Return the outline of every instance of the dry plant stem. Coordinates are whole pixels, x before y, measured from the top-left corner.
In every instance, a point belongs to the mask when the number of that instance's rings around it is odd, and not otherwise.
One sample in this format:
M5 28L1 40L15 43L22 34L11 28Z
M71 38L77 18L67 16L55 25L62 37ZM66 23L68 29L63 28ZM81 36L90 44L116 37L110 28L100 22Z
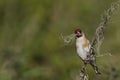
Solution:
M99 57L108 56L114 56L110 53L107 53L102 55L98 55L95 57Z
M86 64L84 64L81 71L80 76L80 80L88 80L89 79L86 71Z
M95 36L92 41L90 50L91 52L91 50L95 45L96 47L98 55L100 54L100 47L104 39L104 31L107 25L111 19L111 17L115 10L119 8L120 4L120 0L119 0L116 2L111 4L110 8L108 8L105 12L102 17L102 21L99 25L97 29L96 28Z
M65 44L70 44L68 43L73 42L71 41L75 38L75 34L72 34L68 36L63 36L61 33L61 38L63 39Z
M78 80L89 80L88 75L86 74L80 73L80 79Z

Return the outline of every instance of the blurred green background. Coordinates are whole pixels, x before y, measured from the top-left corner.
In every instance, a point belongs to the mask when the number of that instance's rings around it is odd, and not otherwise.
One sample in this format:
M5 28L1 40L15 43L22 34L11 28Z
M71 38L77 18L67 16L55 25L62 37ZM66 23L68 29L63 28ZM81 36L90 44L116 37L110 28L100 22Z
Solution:
M75 42L74 40L72 44L66 45L60 37L60 34L63 33L63 35L68 35L73 33L76 28L78 28L82 29L90 40L91 41L94 35L95 31L97 27L101 21L101 16L107 8L109 8L111 3L116 1L118 0L61 0L0 0L0 80L78 80L79 74L82 64L82 62L77 55L75 49ZM97 58L97 63L102 73L102 75L100 76L96 76L91 66L88 66L87 68L90 80L120 80L120 25L120 7L119 9L115 11L110 22L109 23L105 31L105 38L103 43L101 47L101 54L110 53L114 56L105 56Z

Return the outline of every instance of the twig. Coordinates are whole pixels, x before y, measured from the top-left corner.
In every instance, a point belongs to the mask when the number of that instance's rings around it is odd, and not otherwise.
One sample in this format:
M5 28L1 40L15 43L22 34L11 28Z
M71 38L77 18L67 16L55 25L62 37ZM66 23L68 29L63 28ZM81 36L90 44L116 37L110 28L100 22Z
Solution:
M114 56L110 53L107 53L102 55L98 55L95 57L99 57L108 56Z
M86 74L84 73L80 73L80 78L78 79L83 80L89 80L89 77L87 73Z
M96 44L97 53L100 54L100 47L104 39L104 31L107 25L111 19L111 17L115 10L119 8L120 2L120 0L118 0L118 1L111 4L110 8L108 8L105 12L102 17L102 21L99 25L97 29L96 28L95 36L92 41L90 50L91 52L91 50Z
M61 32L61 37L64 41L65 44L70 44L68 43L72 42L75 37L75 34L72 34L68 36L63 36Z

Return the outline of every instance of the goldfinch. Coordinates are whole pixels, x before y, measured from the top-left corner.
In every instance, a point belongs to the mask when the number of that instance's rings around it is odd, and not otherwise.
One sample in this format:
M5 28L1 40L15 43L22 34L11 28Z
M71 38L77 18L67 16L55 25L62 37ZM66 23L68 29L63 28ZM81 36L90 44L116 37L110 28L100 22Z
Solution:
M89 41L86 37L84 33L84 31L83 33L80 29L76 29L75 32L76 43L76 47L77 53L80 58L84 63L84 65L81 71L84 72L86 65L86 64L90 64L93 68L95 70L96 74L101 74L98 69L98 68L96 64L95 54L93 50L92 51L88 51L90 50L90 46L91 46Z

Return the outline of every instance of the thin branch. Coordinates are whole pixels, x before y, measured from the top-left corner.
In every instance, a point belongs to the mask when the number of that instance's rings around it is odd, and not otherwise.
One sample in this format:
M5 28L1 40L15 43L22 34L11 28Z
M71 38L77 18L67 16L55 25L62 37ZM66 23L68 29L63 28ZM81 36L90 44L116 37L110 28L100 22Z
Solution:
M61 37L66 45L67 44L68 44L72 42L75 37L75 34L72 34L68 36L63 36L61 32Z
M114 56L110 53L105 53L107 54L100 55L96 55L96 57L100 57L107 56Z
M118 1L111 4L110 8L107 9L104 13L102 17L102 21L97 28L95 34L95 36L92 41L90 50L91 52L91 49L95 46L96 46L97 52L99 55L100 53L100 47L104 39L104 31L107 26L107 25L111 19L111 17L114 12L114 11L118 9L120 5L120 0L118 0Z

